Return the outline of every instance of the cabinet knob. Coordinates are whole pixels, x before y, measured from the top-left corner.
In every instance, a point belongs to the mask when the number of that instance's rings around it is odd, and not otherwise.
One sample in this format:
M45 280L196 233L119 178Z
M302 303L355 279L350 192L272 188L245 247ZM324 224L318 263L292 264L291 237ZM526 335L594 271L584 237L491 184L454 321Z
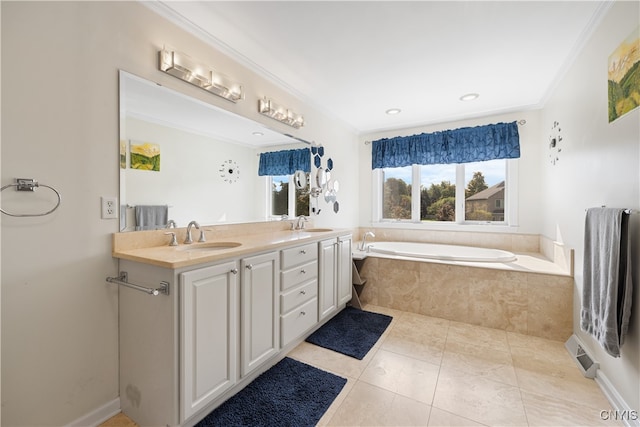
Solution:
M306 270L303 269L299 272L302 274L306 274Z
M306 295L306 291L305 290L301 290L300 293L300 294L305 295Z
M236 268L234 268L230 270L231 273L235 275L236 273L237 275L238 271Z
M306 313L305 311L301 311L300 313L303 317L304 315L305 317Z
M306 255L306 250L300 250L300 253L304 255L305 253Z
M247 264L245 267L246 269L251 270L252 270L252 264Z

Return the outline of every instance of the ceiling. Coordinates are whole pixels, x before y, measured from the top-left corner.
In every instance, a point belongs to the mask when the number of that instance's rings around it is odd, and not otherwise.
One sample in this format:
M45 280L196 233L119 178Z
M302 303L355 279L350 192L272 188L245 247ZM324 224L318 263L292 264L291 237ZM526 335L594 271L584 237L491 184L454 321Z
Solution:
M391 129L445 122L542 107L550 93L608 7L608 1L351 1L280 1L162 1L154 3L151 7L247 66L333 117L340 119L361 134ZM476 100L463 102L459 97L470 92L480 94ZM400 114L389 115L384 112L393 108L402 109Z

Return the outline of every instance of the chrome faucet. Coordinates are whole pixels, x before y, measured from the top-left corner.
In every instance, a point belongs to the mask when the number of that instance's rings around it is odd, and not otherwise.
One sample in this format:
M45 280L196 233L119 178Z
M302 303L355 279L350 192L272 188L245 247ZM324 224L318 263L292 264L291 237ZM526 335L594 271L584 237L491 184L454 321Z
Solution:
M199 225L196 221L192 221L187 225L187 230L186 237L184 242L185 244L189 244L193 243L191 232L191 229L194 225L197 230L200 230L200 236L198 241L201 242L205 242L206 240L204 230L201 230Z
M174 228L178 227L177 226L176 222L173 220L168 220L167 224L165 228L169 229Z
M163 234L167 235L171 235L171 239L169 245L170 246L178 246L178 243L176 237L176 233L174 232L166 232Z
M364 233L362 242L361 243L358 249L363 251L367 250L366 245L366 241L367 237L370 237L375 238L375 234L371 231L367 231L369 232Z
M307 220L307 218L303 215L301 215L297 217L295 228L296 230L300 230L304 229L304 224Z

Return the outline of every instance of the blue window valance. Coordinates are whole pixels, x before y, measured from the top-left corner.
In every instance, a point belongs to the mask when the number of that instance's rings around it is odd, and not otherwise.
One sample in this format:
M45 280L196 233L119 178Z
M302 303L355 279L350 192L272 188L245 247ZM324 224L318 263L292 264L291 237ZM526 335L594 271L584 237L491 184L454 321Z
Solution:
M297 149L260 153L258 176L269 176L290 175L295 173L295 171L300 170L307 172L311 172L311 157L309 148Z
M431 133L426 133L403 137L388 138L372 141L372 169L391 167L401 167L416 164L424 165L437 164L465 163L497 159L520 158L520 151L518 127L516 122L462 128Z

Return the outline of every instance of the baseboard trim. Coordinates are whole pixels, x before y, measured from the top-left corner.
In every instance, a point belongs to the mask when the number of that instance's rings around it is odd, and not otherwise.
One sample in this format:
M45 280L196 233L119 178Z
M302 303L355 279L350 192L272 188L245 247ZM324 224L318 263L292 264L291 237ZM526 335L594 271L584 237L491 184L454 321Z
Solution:
M595 380L605 396L611 404L616 414L612 414L609 416L613 419L614 415L617 416L618 421L621 421L626 427L640 427L640 414L637 409L631 407L618 392L606 375L601 369L598 368Z
M78 427L97 426L117 414L121 411L120 398L118 397L89 413L77 419L66 426L67 427Z

